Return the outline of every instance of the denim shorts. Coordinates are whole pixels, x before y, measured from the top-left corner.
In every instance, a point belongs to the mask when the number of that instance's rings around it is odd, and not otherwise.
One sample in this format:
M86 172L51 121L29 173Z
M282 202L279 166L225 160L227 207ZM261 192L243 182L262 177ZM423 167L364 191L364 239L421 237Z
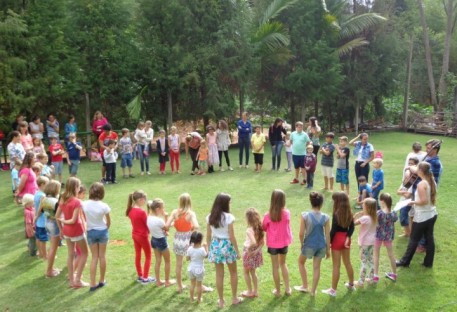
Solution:
M46 229L47 228L41 227L36 227L35 232L35 238L40 241L42 242L46 242L50 239L48 239L48 235Z
M302 168L306 167L305 166L305 157L302 155L292 155L294 166L295 169Z
M129 167L130 169L132 166L132 154L130 153L126 153L128 154L123 154L121 160L121 168Z
M51 219L47 219L45 227L48 235L50 236L48 237L55 237L60 235L60 231L58 226L55 220Z
M309 248L304 246L303 245L301 252L302 255L308 259L312 259L314 257L321 258L321 259L325 258L326 254L326 247L318 249Z
M95 229L87 231L87 240L89 245L96 244L96 243L101 244L107 244L109 239L109 234L108 229L102 230L93 230Z
M86 238L85 234L84 234L77 236L73 237L65 236L63 237L67 240L70 240L72 242L76 242L86 239Z
M71 164L69 167L69 171L70 175L76 175L78 171L80 163L80 160L70 160Z
M284 246L286 247L278 248L272 248L268 247L267 251L269 254L274 256L275 255L281 254L284 255L288 253L288 246Z
M63 167L63 162L52 162L52 164L54 167L54 174L59 175L63 174L62 173Z
M168 249L168 245L166 237L158 238L151 237L151 245L153 249L157 249L161 252L166 251L164 250Z

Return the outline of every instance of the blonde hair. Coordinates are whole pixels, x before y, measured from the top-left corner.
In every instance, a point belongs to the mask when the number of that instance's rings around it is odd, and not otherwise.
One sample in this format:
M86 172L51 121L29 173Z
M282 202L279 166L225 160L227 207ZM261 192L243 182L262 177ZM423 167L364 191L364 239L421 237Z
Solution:
M303 126L303 122L299 121L298 120L295 124L295 127L299 126Z
M50 180L48 184L46 186L44 190L45 195L48 196L57 197L59 194L61 189L61 185L58 181L54 180Z
M77 197L81 183L81 182L78 178L74 177L70 177L66 182L65 187L65 189L61 197L61 203L63 203L67 202L70 198L75 197Z
M207 144L205 140L201 140L200 142L200 146L206 148L207 146Z
M374 158L372 162L380 166L380 168L383 164L383 159L379 158Z
M366 209L366 212L371 218L374 226L377 222L377 203L376 199L372 198L366 198L363 202L363 204Z
M435 205L436 199L436 183L433 174L431 170L431 166L428 162L422 161L424 162L420 162L418 166L418 170L422 172L424 174L425 178L430 186L430 200L433 205Z
M152 126L152 122L149 120L148 119L145 123L145 126L151 127Z
M179 209L185 212L186 212L192 209L191 197L189 193L184 193L179 196Z
M24 194L24 196L22 198L22 205L25 207L29 206L33 206L34 202L34 195L27 193L28 194Z
M151 212L156 213L156 210L164 206L164 202L163 200L159 198L155 198L154 200L148 202L147 207L149 215Z
M172 126L170 129L170 132L177 131L177 127L176 126Z
M69 138L76 138L76 133L75 132L71 132L69 135Z
M49 182L49 178L48 178L45 176L39 176L36 181L38 187L41 187L43 185L47 185Z

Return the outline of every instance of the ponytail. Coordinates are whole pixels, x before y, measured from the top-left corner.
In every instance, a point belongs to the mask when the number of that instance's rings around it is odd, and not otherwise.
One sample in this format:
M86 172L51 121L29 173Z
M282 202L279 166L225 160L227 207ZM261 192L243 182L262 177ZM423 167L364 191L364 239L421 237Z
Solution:
M142 198L146 198L146 194L144 191L140 190L134 192L129 194L127 206L126 213L127 218L135 202Z
M126 216L128 217L130 212L132 208L133 202L133 193L130 193L128 197L128 200L126 212Z

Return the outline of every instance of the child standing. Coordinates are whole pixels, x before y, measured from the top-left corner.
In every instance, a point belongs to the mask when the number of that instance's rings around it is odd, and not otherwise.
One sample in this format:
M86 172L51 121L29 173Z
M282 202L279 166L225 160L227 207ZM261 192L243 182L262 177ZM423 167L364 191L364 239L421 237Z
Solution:
M135 177L132 173L133 148L133 146L132 141L130 137L130 133L129 129L125 128L124 128L120 131L122 131L122 136L120 140L119 141L119 147L121 155L121 165L123 176L123 178L129 178L127 177L133 178ZM128 167L128 175L126 175L125 168Z
M265 214L262 225L267 237L266 241L268 249L268 252L271 256L273 276L275 287L272 292L277 297L281 296L280 287L279 267L280 269L284 280L285 292L286 295L291 296L292 290L289 285L289 277L288 268L286 264L286 258L288 250L288 246L292 243L292 236L290 224L290 212L286 207L286 201L285 194L281 189L277 189L272 192L269 212Z
M24 215L25 231L25 235L28 240L28 251L31 257L36 256L37 251L35 234L34 223L35 214L34 209L34 196L31 194L24 194L22 199L22 203L24 207Z
M222 155L223 153L228 167L228 170L233 171L233 169L230 164L229 154L228 150L231 144L231 141L229 129L226 121L224 120L220 120L218 124L218 129L216 130L217 140L218 153L219 159L219 167L220 171L225 171L222 167Z
M337 155L336 183L340 183L341 191L345 191L349 195L349 163L350 151L347 146L348 142L348 138L345 136L339 137L339 144L336 149Z
M165 129L164 131L163 129L159 131L159 137L156 142L157 146L158 158L158 160L160 164L159 174L165 174L166 162L170 161L169 160L169 155L168 157L169 152L169 148L168 141L166 138L165 133Z
M335 147L333 143L334 133L330 132L325 135L325 141L321 147L320 152L322 154L321 165L322 173L324 177L324 191L328 190L332 192L333 190L333 185L334 181L333 172L334 159L333 154Z
M307 153L305 157L305 169L307 177L307 189L311 189L313 188L314 176L317 160L316 155L313 153L314 149L313 144L312 146L311 144L307 146Z
M381 158L376 158L372 160L373 166L373 178L371 187L372 191L372 196L377 202L378 208L379 210L380 206L378 202L378 197L380 193L380 191L382 191L384 187L384 173L382 169L383 161Z
M170 163L172 171L172 174L176 172L177 173L180 173L180 146L181 142L180 137L177 133L177 128L173 125L170 129L171 134L168 137L168 143L170 150ZM176 171L175 170L176 167Z
M195 299L194 294L196 287L197 289L197 303L201 302L203 288L202 283L204 276L205 271L204 268L204 259L208 256L207 244L205 243L202 244L203 238L203 234L195 230L190 237L190 246L187 251L186 259L191 262L188 267L188 272L189 278L191 282L190 293L190 300L192 303Z
M248 227L246 231L246 238L243 250L243 260L244 276L248 290L242 292L241 296L249 298L258 297L258 278L256 272L257 268L263 265L263 259L262 250L264 243L264 234L260 214L255 208L249 208L245 214Z
M329 217L326 213L321 213L321 209L323 202L323 196L319 193L315 192L311 192L309 198L312 208L311 212L303 212L300 221L300 230L299 234L301 245L301 253L298 260L302 282L302 286L295 286L294 289L301 292L308 292L309 290L311 296L315 296L320 276L320 267L321 261L324 257L328 259L330 256L330 232ZM311 290L308 288L307 273L305 265L307 259L313 259L313 281Z
M151 247L148 236L149 232L147 225L147 215L143 208L147 201L145 193L141 190L129 194L126 215L131 220L132 228L132 237L135 249L135 265L138 278L136 280L144 285L157 281L154 277L149 277L149 273L151 261ZM145 256L144 268L141 267L141 255L143 249Z
M46 218L44 214L39 210L41 201L46 197L44 191L46 186L49 182L48 178L43 176L39 176L37 180L38 191L35 193L34 198L35 216L34 220L35 230L35 236L38 249L39 255L42 260L47 260L46 242L48 241L48 237L45 226L46 226Z
M73 132L68 135L67 150L68 155L67 160L67 162L69 166L69 172L71 177L75 177L77 174L80 163L80 152L82 149L81 143L77 142L76 133Z
M178 292L182 292L185 287L182 283L182 271L183 259L186 255L190 242L190 238L193 231L199 228L199 225L195 213L192 209L191 196L187 193L182 193L179 198L179 207L172 212L166 223L167 230L173 223L176 230L175 236L174 237L173 250L176 256L176 277L178 288Z
M363 202L363 210L354 215L354 225L360 225L360 230L358 240L360 251L360 257L362 263L360 271L360 276L356 286L363 287L366 280L371 281L373 280L374 273L373 252L373 248L375 243L376 233L377 213L376 215L377 206L376 201L372 198L366 198Z
M99 288L104 287L106 283L105 276L107 264L106 259L106 250L109 239L109 230L111 222L110 215L111 208L107 204L102 201L104 199L105 191L103 184L99 182L94 182L89 189L89 199L83 203L83 210L86 217L87 225L87 238L92 257L90 269L90 291L94 291ZM96 283L97 266L100 265L100 273L99 282Z
M287 160L288 165L286 169L285 170L286 172L290 172L292 167L292 145L290 137L291 137L291 133L292 132L288 131L285 137L285 149Z
M34 138L33 139L33 146L32 150L35 155L37 155L41 153L45 153L45 149L41 139L36 137Z
M262 168L263 162L264 150L264 146L266 141L266 137L262 132L261 134L261 129L260 125L255 125L257 126L254 126L255 133L252 135L251 140L251 148L253 152L254 159L255 165L255 172L260 173Z
M155 268L156 285L168 287L176 283L176 282L170 279L170 254L166 237L167 233L165 226L168 216L164 209L164 202L159 198L157 198L152 201L149 201L147 205L148 212L147 223L148 228L151 235L151 245L156 259ZM165 270L165 283L160 278L160 268L163 257Z
M374 252L374 273L373 282L377 283L379 280L378 274L379 266L380 249L383 244L386 247L391 266L392 271L384 274L387 278L395 282L397 279L395 258L393 252L393 247L392 243L395 236L395 223L398 219L396 212L391 212L392 200L390 194L386 193L380 194L380 201L381 209L377 211L377 216L378 224L376 228L376 236Z
M234 224L235 218L230 212L230 203L231 199L230 195L223 193L219 193L216 197L212 207L211 212L206 218L207 224L207 243L209 246L208 260L215 264L216 278L216 285L219 299L218 302L218 307L223 308L225 304L223 294L224 264L227 264L230 275L230 282L232 293L232 305L239 305L243 300L237 296L238 279L236 261L240 256L236 239L234 232Z
M18 159L17 158L14 162L14 165L11 171L11 175L12 185L13 196L16 198L15 193L16 195L16 190L18 187L20 183L19 175L19 171L22 165L22 161Z
M103 155L106 165L106 175L105 182L108 183L117 184L116 177L116 162L118 157L118 153L116 151L117 143L113 140L109 140L107 146L108 147L104 149Z
M358 180L359 188L358 193L357 204L355 208L360 209L362 208L363 201L367 198L371 198L372 196L372 192L370 184L369 186L365 177L366 176L359 176Z
M41 153L36 156L37 159L43 166L42 170L40 175L43 176L48 177L46 178L51 179L53 175L53 166L48 166L48 157L46 153Z
M206 140L208 145L209 152L208 159L208 164L209 168L208 173L213 173L214 171L214 166L216 166L220 163L219 161L219 157L217 145L217 135L213 126L210 125L206 127L208 132L206 136Z
M209 150L208 149L207 144L205 140L201 140L200 145L197 156L198 164L199 171L198 171L197 175L205 175L208 168L208 162L207 162Z
M65 152L61 144L59 143L58 142L58 138L54 136L50 136L50 141L51 143L49 147L49 151L51 154L51 160L52 164L54 167L54 175L53 179L56 175L58 176L58 180L61 184L62 182L63 158L63 154L64 156Z
M81 218L82 203L77 197L80 187L80 180L74 177L70 177L67 181L64 191L59 201L59 207L56 213L56 219L58 220L68 248L68 256L67 260L68 274L70 287L75 288L73 289L90 286L89 284L81 280L82 273L86 263L88 254L88 248L83 225ZM76 272L74 272L75 246L77 245L81 252L79 260L79 264Z

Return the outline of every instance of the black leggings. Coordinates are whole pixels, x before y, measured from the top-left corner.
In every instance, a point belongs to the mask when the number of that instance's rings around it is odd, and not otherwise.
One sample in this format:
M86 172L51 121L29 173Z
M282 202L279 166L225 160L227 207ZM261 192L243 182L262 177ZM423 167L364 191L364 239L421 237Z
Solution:
M189 147L189 151L192 162L192 171L199 168L198 165L197 155L198 153L198 149L196 149Z
M218 151L219 157L219 166L222 167L222 154L223 152L226 160L227 166L231 167L230 166L230 161L228 153L228 150L224 151Z

